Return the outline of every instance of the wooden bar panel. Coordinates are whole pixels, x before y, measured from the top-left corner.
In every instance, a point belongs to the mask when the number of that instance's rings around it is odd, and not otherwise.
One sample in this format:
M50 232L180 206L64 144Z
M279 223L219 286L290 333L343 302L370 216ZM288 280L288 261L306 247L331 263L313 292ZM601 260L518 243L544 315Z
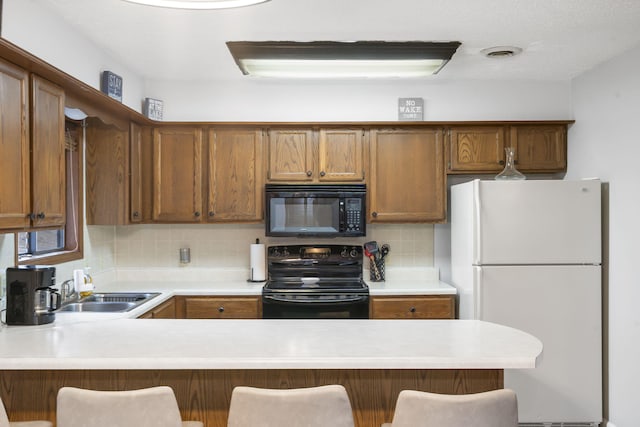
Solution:
M381 423L391 421L398 393L404 389L409 389L444 393L461 394L486 391L503 387L503 370L496 370L291 370L71 370L49 371L0 371L0 394L11 420L47 419L55 423L55 406L57 391L64 386L103 390L130 390L166 384L174 389L184 420L199 420L204 422L205 427L226 427L231 392L235 386L242 385L266 388L293 388L335 384L344 384L351 399L356 427L379 427Z

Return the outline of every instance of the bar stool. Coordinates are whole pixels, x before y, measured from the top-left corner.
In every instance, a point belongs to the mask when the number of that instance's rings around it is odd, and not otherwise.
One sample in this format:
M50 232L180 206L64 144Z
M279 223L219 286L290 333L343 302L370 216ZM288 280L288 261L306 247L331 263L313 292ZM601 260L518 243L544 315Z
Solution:
M57 427L202 427L203 423L196 421L182 422L177 402L173 390L166 385L136 390L122 391L104 391L90 390L71 387L64 387L59 390L57 397Z
M384 427L518 427L518 420L517 399L514 391L507 389L501 389L481 393L458 395L450 395L408 390L401 391L398 397L392 423L383 424Z
M1 398L0 401L0 427L52 427L52 423L48 421L25 421L9 422L7 414Z
M328 426L337 427L353 427L354 423L352 410L348 395L344 387L340 385L328 385L316 387L291 389L264 389L240 386L233 389L231 400L227 427L324 427Z

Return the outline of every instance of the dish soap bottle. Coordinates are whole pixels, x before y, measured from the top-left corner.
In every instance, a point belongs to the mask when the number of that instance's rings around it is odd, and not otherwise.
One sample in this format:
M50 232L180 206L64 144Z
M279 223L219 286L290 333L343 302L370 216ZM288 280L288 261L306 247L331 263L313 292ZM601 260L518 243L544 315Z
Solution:
M87 297L93 293L94 289L93 281L91 276L89 273L89 269L88 267L83 270L74 270L74 283L76 290L81 298Z

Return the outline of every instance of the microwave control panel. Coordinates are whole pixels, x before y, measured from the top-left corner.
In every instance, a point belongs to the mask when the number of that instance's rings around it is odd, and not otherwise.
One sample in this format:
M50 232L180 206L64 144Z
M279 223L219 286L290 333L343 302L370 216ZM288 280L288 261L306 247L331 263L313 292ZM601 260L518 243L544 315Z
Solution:
M347 198L346 201L345 215L346 219L346 227L347 231L359 231L363 229L362 220L363 222L362 213L362 199L358 198Z

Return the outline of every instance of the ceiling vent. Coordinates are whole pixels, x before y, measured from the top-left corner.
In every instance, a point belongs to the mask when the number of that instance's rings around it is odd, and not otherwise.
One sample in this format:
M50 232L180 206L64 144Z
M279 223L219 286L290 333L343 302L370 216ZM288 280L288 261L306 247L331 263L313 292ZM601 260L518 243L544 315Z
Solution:
M487 57L492 58L500 58L511 57L519 54L523 51L521 48L513 46L497 46L494 47L483 49L480 52Z

